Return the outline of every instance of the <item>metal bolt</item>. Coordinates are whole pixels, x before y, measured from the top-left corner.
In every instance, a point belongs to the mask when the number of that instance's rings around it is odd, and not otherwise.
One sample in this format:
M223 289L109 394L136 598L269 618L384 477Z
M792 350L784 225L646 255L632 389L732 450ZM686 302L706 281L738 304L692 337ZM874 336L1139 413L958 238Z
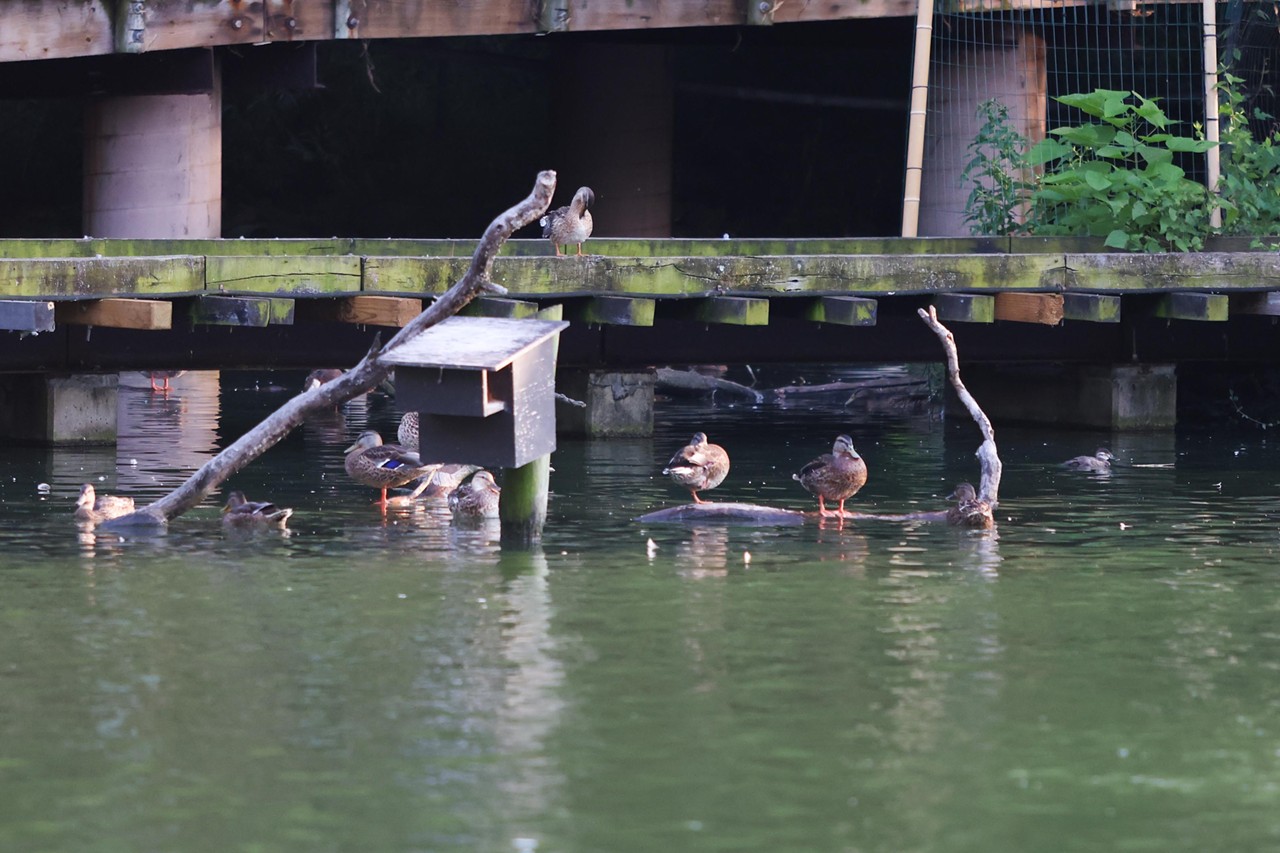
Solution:
M766 14L770 11L771 7L770 3L766 0L762 0L758 5L758 11L762 14Z
M244 24L243 20L239 18L234 18L231 23L232 28L237 30L242 28Z
M359 27L360 22L357 16L350 16L347 21L347 25L349 29L355 29Z
M297 25L296 18L290 17L285 21L286 28L292 30L296 29Z

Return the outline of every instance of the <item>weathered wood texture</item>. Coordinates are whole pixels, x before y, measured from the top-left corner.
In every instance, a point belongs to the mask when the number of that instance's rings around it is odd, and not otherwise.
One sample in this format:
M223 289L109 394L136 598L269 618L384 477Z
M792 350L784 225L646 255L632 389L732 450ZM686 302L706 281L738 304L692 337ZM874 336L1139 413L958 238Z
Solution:
M83 0L0 0L0 62L48 59L113 53L112 20L104 2L87 2Z
M153 300L108 298L99 300L59 302L55 310L56 322L65 324L85 325L126 329L153 330L166 330L172 328L173 303L165 300Z
M189 316L190 322L196 325L212 325L262 327L270 325L290 325L294 322L295 304L293 299L258 297L238 297L208 294L194 300Z
M469 303L459 314L467 316L516 319L520 319L536 317L539 311L538 303L527 301L488 297L480 297Z
M990 295L959 293L942 293L934 296L932 302L939 318L948 322L991 323L995 321L995 297Z
M1063 295L1058 293L1000 293L995 296L995 320L1005 321L1035 323L1047 325L1058 325L1064 318Z
M205 289L205 261L203 257L93 258L73 258L57 257L30 259L14 259L0 256L0 296L40 297L175 296L198 294Z
M877 316L877 300L854 297L827 296L810 300L805 310L805 318L815 322L828 323L850 326L875 326Z
M1161 296L1156 306L1156 316L1171 319L1216 322L1223 322L1228 319L1229 311L1228 295L1201 293L1169 293Z
M1083 293L1064 293L1063 298L1063 319L1070 320L1110 323L1119 323L1121 316L1121 297L1114 295Z
M0 302L0 330L26 332L39 332L52 331L55 327L55 310L54 303L48 301L6 300Z

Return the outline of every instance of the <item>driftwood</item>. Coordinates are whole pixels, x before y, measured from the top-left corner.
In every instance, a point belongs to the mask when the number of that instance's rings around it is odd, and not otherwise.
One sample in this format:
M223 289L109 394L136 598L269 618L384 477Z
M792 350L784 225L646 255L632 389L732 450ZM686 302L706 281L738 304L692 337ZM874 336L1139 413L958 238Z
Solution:
M723 393L748 398L757 403L763 402L764 396L758 391L734 382L716 377L708 376L692 371L677 370L665 367L656 369L655 386L660 390L702 393L706 394Z
M556 172L541 171L529 196L493 220L477 245L471 263L463 277L381 347L377 336L365 357L343 376L297 395L206 463L174 491L138 511L106 523L102 527L161 526L200 504L215 488L284 438L310 414L330 410L384 382L393 368L382 358L421 332L455 314L483 290L505 294L505 290L491 281L492 266L499 250L513 232L538 219L548 208L556 186Z
M946 354L948 378L983 435L983 442L976 454L980 462L981 484L975 499L960 501L958 505L947 510L915 512L900 514L876 514L845 511L840 520L944 522L954 526L976 528L990 528L994 526L993 511L998 504L998 492L1002 469L990 421L960 379L957 348L951 332L937 320L934 307L919 310L920 317L939 338ZM702 522L772 524L799 524L809 517L818 517L817 512L802 512L749 504L704 502L683 505L649 513L636 519L641 522Z

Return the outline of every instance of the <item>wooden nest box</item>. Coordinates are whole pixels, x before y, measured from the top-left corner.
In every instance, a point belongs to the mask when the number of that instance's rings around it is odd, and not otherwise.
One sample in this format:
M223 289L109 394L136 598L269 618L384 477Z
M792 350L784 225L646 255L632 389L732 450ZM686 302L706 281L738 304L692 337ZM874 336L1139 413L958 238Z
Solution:
M433 462L477 464L489 468L518 468L555 450L555 371L558 334L570 324L564 321L453 316L424 331L384 358L395 367L396 397L403 411L419 411L419 445L422 458Z

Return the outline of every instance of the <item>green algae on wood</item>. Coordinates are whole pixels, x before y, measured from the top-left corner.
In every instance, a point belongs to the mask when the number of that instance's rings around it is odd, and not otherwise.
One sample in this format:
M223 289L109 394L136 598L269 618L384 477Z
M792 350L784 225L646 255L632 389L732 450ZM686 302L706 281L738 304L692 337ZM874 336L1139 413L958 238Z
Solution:
M210 292L258 294L320 293L343 294L359 292L362 280L361 259L356 256L245 256L207 257L206 286Z
M178 257L0 259L0 296L17 296L47 298L70 297L185 295L199 293L204 288L204 259L200 257L182 256Z

